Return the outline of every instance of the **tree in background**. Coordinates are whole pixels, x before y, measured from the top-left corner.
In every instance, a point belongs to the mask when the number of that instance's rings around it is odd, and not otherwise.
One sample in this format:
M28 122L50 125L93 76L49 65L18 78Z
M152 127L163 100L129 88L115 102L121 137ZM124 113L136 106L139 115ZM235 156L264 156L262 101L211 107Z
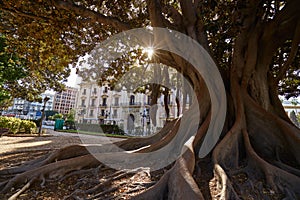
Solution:
M137 195L135 199L205 199L209 198L228 199L284 199L300 199L300 193L300 147L299 130L288 118L277 95L295 96L299 95L299 80L300 0L258 1L254 0L242 1L160 0L119 0L85 1L73 0L33 1L1 0L1 32L6 32L9 45L28 62L29 72L36 72L35 77L46 76L47 81L56 80L57 73L66 71L67 64L76 63L79 57L89 53L100 42L117 33L135 28L151 26L166 28L178 31L192 38L210 54L222 75L227 95L227 112L225 125L219 143L205 159L199 159L196 154L198 152L211 120L211 98L201 75L184 59L172 53L157 50L156 62L172 67L183 74L192 86L197 98L201 112L200 118L191 118L187 129L199 126L196 137L185 138L187 151L174 162L155 185ZM17 175L0 185L2 195L20 185L27 184L22 188L27 188L35 181L43 181L49 177L55 177L60 180L76 169L81 174L87 173L87 168L98 168L101 163L97 160L83 146L72 146L53 153L48 159L14 169L0 172ZM146 153L153 152L162 147L176 136L178 124L182 121L182 117L168 125L157 134L146 139L130 139L116 143L120 148ZM75 191L69 197L87 196L91 199L109 191L100 191L101 185L88 190ZM209 192L209 179L203 175L204 170L213 173L215 182L218 186L214 193ZM128 199L128 193L124 192L118 195ZM33 87L44 88L43 81L41 85L33 85ZM114 180L119 178L116 174ZM162 40L169 38L158 38Z
M76 129L75 122L75 117L76 111L73 109L72 108L66 116L66 119L64 124L66 127L66 129Z
M54 116L56 114L58 114L58 112L53 110L46 110L45 112L46 120L53 118L51 117Z
M51 119L55 120L56 119L63 119L63 114L59 113L54 114L52 117L51 115Z

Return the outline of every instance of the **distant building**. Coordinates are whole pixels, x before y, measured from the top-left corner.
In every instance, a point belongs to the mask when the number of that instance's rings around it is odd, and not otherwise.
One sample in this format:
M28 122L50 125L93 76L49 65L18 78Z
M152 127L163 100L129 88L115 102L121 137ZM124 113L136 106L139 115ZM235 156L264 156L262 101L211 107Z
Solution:
M163 94L158 100L158 109L156 115L156 121L157 123L155 127L153 126L149 116L150 112L150 96L146 94L127 92L126 90L116 91L111 91L109 85L105 84L102 87L98 86L96 82L82 82L78 93L76 107L76 120L80 123L103 124L118 124L126 133L141 132L143 133L153 131L158 128L162 128L166 120L166 118L163 101ZM174 92L170 93L169 98L170 118L174 118L176 115L176 108Z
M12 114L17 117L27 119L37 119L41 117L41 113L43 108L44 102L31 102L24 99L19 98L15 98L12 106L8 108L7 113ZM43 99L47 96L49 98L50 98L47 102L45 106L45 110L53 110L53 103L54 95L49 93L43 93L42 95L41 93L42 100Z
M75 108L76 99L78 90L75 88L69 87L65 87L67 88L63 91L59 93L55 93L53 110L57 111L62 114L68 114L70 110Z

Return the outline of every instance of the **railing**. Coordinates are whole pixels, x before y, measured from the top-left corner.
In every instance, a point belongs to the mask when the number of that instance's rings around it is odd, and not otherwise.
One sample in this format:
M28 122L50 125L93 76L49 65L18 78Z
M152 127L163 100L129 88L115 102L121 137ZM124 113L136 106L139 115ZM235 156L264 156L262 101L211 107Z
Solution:
M140 106L143 104L140 102L129 102L125 103L121 103L121 106Z

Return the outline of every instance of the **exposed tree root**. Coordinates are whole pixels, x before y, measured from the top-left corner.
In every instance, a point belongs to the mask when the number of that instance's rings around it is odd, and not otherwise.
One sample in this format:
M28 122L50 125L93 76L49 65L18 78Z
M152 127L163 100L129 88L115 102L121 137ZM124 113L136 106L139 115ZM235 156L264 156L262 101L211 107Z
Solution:
M14 168L0 171L1 176L14 176L10 179L0 184L1 193L9 192L12 199L17 197L35 183L39 183L43 186L58 180L62 182L72 177L80 177L72 192L64 199L116 199L135 195L132 199L204 199L198 182L194 181L201 175L201 170L207 166L195 164L195 155L207 130L210 118L209 114L202 123L195 137L190 137L182 148L183 153L167 170L157 182L150 180L148 169L140 168L127 171L114 171L101 163L91 155L84 145L74 145L57 150L52 153ZM300 171L296 153L298 152L297 137L292 128L282 120L272 120L272 123L268 121L269 117L250 104L251 109L256 111L246 111L244 116L238 116L233 125L214 149L212 159L215 178L209 181L215 181L218 192L217 194L211 194L213 198L222 199L272 199L276 198L295 199L300 198ZM163 147L176 138L181 119L167 124L167 129L163 129L158 135L144 139L140 138L117 142L116 144L126 150L137 148L136 152L153 152ZM142 182L127 182L140 173L146 173L149 180ZM88 148L96 148L95 152L105 156L105 145L100 146L94 145ZM116 160L122 160L122 155L115 151L114 155ZM294 140L285 139L283 129L288 132L287 137L294 137ZM103 177L99 177L99 171L111 173ZM21 188L14 194L10 194L12 188ZM292 150L281 150L287 145L291 145ZM197 124L196 120L190 120L191 124ZM183 140L187 139L190 135L183 135ZM256 117L256 123L251 123L252 119ZM244 108L249 109L249 101ZM87 188L83 187L86 183L89 183ZM110 194L118 193L119 197ZM278 127L276 130L270 128Z
M238 121L244 117L238 119L230 130L213 151L213 160L215 164L215 169L214 171L216 180L221 183L220 192L217 198L224 199L236 199L243 198L266 199L281 198L292 199L296 199L300 197L300 182L298 164L291 166L282 162L277 152L278 146L291 146L292 150L286 155L291 158L295 158L294 153L299 152L294 144L299 143L295 141L289 144L289 140L283 137L284 133L282 129L284 124L286 128L285 131L294 136L299 130L292 128L280 119L276 120L270 118L275 116L266 115L264 110L260 110L252 106L249 110L249 102L247 102L246 110L247 124L252 134L249 134L244 125L243 120ZM251 139L254 138L254 144L256 148L252 147ZM296 132L291 132L292 129ZM255 122L254 124L248 122ZM255 151L258 150L259 154ZM265 158L261 157L262 154ZM273 127L278 127L277 129Z
M80 156L75 158L59 161L40 167L36 169L30 170L23 173L17 175L6 183L5 187L1 188L1 193L5 193L9 191L10 191L10 189L24 183L26 184L28 181L35 180L35 181L39 180L44 181L42 180L46 177L50 179L58 179L62 177L66 174L70 172L82 169L86 167L91 167L99 165L99 161L95 159L92 155L88 154L90 155Z
M22 189L21 189L13 195L12 196L7 199L9 200L13 200L18 199L16 198L20 195L31 186L32 182L34 182L34 179L33 179L30 181L25 185L24 185Z
M264 172L267 183L274 191L279 192L284 192L287 190L291 192L286 193L287 198L291 199L296 198L296 194L294 194L294 190L297 194L298 197L300 194L300 178L283 170L272 165L265 161L256 154L251 145L248 135L247 131L243 130L243 133L245 145L249 156L252 160L248 161L253 165L258 166ZM252 164L251 161L255 161Z
M171 199L204 199L197 185L192 176L194 169L195 164L195 160L193 148L193 137L185 145L188 149L176 162L172 168L162 177L156 185L150 188L145 192L132 199L165 199L166 195Z

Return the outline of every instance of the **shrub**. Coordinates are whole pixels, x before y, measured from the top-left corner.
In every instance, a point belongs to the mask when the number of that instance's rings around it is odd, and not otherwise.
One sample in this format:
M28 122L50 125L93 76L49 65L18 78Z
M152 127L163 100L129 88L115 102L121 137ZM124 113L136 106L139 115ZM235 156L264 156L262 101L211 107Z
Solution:
M37 127L35 123L31 121L26 120L22 120L20 125L19 132L25 131L23 132L28 133L35 133L36 131L36 127Z
M34 133L36 127L35 123L27 120L23 120L16 118L12 117L0 116L0 127L3 128L8 128L10 133L14 133L15 134L19 132Z
M98 132L102 131L101 132L103 133L114 134L124 135L125 134L123 130L121 129L116 125L100 124L102 125L96 124L83 124L79 123L81 124L76 124L77 128L83 131Z
M76 130L76 125L74 121L75 120L66 120L64 123L64 125L68 131L70 128L72 130Z

